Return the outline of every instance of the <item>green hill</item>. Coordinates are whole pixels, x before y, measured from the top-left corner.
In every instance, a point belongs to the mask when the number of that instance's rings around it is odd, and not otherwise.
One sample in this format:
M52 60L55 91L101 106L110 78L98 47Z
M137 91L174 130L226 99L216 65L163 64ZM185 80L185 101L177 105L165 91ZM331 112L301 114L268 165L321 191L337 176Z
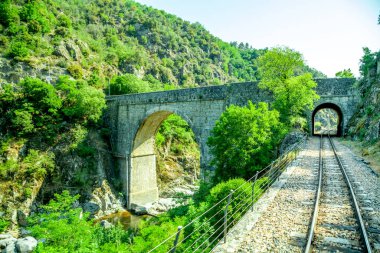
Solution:
M247 44L227 43L212 35L198 23L193 24L170 14L137 3L130 0L88 0L84 1L72 0L4 0L0 5L0 79L16 82L21 78L29 75L39 77L44 80L55 79L60 75L69 74L76 79L83 79L98 87L104 87L108 79L115 75L130 73L151 82L159 81L170 85L190 87L198 85L225 83L235 81L248 81L258 79L253 61L263 50L254 49ZM324 74L313 71L317 75Z
M253 80L257 79L253 60L263 51L254 49L246 44L226 43L212 35L198 23L192 24L173 15L127 0L90 0L86 1L68 0L57 0L15 1L5 0L0 5L0 49L3 64L2 79L9 81L16 81L27 74L35 75L45 79L50 74L54 80L59 75L67 73L77 79L84 79L100 86L104 86L107 78L124 73L130 73L148 80L156 79L163 83L185 86L224 83L234 81ZM24 63L21 72L10 67L20 62ZM5 72L7 63L10 71Z

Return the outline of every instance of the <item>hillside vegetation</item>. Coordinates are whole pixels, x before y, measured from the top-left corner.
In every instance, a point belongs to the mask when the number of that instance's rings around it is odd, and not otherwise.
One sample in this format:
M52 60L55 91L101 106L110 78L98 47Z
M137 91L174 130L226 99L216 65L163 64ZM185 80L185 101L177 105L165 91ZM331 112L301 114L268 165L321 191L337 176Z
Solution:
M198 23L192 24L173 15L127 0L2 0L0 4L0 231L17 231L20 225L26 227L37 239L46 239L45 243L40 243L36 252L63 252L67 251L98 252L118 252L122 251L145 252L177 229L178 225L193 219L199 211L206 210L239 185L250 175L277 156L276 148L286 132L294 127L301 128L306 124L302 118L305 109L309 108L317 97L312 76L321 78L325 75L305 65L301 54L288 48L266 49L255 49L244 43L226 43L211 34ZM103 211L103 199L111 206L119 199L124 200L119 173L113 169L111 148L108 144L110 130L105 126L103 112L106 107L105 94L120 94L172 89L241 81L264 80L260 86L274 96L274 103L229 108L220 119L227 126L250 122L245 128L251 136L248 140L243 131L233 131L239 134L230 139L243 143L236 152L244 153L241 174L232 171L213 181L213 185L203 185L191 203L143 224L138 231L124 231L119 227L109 230L93 225L84 203L92 197L95 190L108 198L98 199L99 209ZM189 127L183 119L171 115L161 126L156 138L157 159L160 185L169 185L169 181L185 171L185 181L192 182L199 176L199 151ZM220 146L224 139L224 125L220 123L221 129L214 130L210 143L216 157L223 157ZM275 57L285 68L286 73L265 70L274 67L271 63ZM232 165L222 160L213 164L222 169ZM282 131L272 126L277 121L284 124ZM293 99L300 91L305 99ZM174 170L166 175L165 166ZM103 184L108 180L111 186L107 188ZM114 189L114 195L104 189ZM185 233L197 229L198 224ZM278 76L267 74L277 72ZM30 219L25 218L32 212ZM293 58L294 62L287 64Z
M7 63L13 65L17 62L25 62L23 71L27 70L39 77L56 79L58 75L69 74L76 79L83 79L98 87L105 87L108 78L121 74L130 73L147 80L158 80L163 83L179 86L191 86L223 83L235 81L248 81L257 79L257 73L253 61L264 51L251 48L248 44L226 43L212 35L198 23L193 24L170 14L127 0L88 0L84 1L70 0L37 0L33 1L19 0L4 0L0 5L0 54L11 61L3 60L3 65ZM16 81L27 73L21 73L11 68L11 73L2 73L2 79ZM319 76L324 76L320 72L307 68Z
M372 52L367 48L363 48L363 55L360 66L360 72L361 76L356 85L360 92L361 100L359 105L354 115L349 123L349 129L348 134L355 142L349 144L355 147L358 147L362 156L366 157L366 159L371 161L371 166L380 172L380 51Z

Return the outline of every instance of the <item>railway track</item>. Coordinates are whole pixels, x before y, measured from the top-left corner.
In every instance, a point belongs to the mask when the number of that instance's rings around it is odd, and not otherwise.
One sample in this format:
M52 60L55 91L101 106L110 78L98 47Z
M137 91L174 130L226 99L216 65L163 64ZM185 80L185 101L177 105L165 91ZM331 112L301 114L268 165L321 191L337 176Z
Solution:
M329 136L325 137L321 136L320 142L319 161L318 184L311 222L308 230L306 247L303 252L347 252L351 253L358 252L372 252L366 229L352 184L343 165L338 156L333 141Z

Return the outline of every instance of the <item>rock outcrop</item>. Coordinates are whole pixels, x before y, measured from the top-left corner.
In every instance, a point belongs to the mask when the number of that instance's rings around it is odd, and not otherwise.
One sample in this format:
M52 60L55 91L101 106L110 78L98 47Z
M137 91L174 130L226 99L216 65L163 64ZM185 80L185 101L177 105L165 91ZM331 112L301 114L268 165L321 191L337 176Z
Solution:
M36 239L30 236L23 238L15 239L12 235L8 234L0 234L0 249L1 253L30 253L37 247L37 243L38 243Z

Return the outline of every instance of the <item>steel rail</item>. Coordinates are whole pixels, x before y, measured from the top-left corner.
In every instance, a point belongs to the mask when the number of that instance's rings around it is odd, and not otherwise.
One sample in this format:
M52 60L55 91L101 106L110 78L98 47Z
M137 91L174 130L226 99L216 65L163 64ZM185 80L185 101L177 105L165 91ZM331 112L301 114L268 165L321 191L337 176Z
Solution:
M365 252L371 253L372 252L368 236L361 213L352 185L349 179L345 169L336 151L335 145L329 135L328 134L328 138L331 144L333 151L343 175L347 185L348 185L350 192L350 196L354 204L355 214L360 226L360 231L361 235L365 248L364 247Z
M317 222L319 207L320 198L322 185L323 167L322 151L323 147L323 138L321 134L320 136L320 140L319 159L318 180L318 186L316 194L316 196L314 204L314 209L312 218L308 233L307 241L304 252L307 253L311 252L312 247L311 247Z

